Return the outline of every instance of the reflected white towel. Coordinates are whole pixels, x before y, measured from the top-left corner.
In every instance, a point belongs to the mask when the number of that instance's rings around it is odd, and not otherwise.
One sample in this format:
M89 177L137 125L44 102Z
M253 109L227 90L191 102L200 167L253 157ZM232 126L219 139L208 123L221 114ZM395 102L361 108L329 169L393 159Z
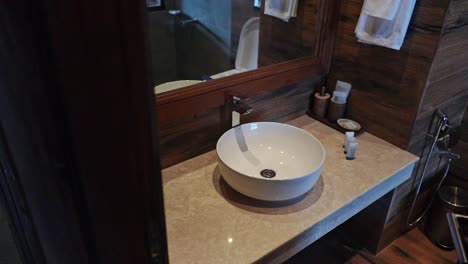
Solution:
M363 7L355 32L359 42L367 43L399 50L402 45L409 25L416 1L417 0L365 0Z
M264 13L267 15L273 16L288 22L291 17L296 17L297 15L297 11L298 1L300 0L265 0L265 9Z
M401 0L372 0L370 1L366 1L363 7L363 13L364 11L367 15L376 17L388 20L393 20L399 8ZM408 0L403 0L406 1Z
M296 17L297 15L298 1L300 0L291 0L292 4L291 13L291 17Z

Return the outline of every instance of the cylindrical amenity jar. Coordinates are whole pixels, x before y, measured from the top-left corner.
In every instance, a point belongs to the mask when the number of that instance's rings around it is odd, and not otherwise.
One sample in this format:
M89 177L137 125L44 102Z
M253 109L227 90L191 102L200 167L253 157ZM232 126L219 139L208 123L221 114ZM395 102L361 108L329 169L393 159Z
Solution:
M346 107L346 103L339 103L331 99L329 105L327 119L331 122L335 122L339 119L343 117L345 112Z
M314 96L314 101L312 111L313 114L318 117L325 117L328 108L330 97L331 97L329 93L324 94L326 95L321 96L320 93L315 93Z

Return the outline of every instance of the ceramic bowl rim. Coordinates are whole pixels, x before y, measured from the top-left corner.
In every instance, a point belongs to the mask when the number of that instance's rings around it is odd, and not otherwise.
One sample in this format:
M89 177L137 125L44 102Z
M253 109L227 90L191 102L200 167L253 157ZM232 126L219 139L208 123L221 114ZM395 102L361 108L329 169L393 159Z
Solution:
M284 181L294 181L302 179L309 176L313 174L319 170L322 169L324 164L326 155L326 151L323 145L315 136L308 132L302 129L292 125L278 122L252 122L250 123L246 123L236 127L234 127L225 132L218 140L216 146L216 151L217 157L221 160L223 164L231 170L237 173L247 177L252 178L256 180L267 181L275 181L279 182ZM307 174L292 178L287 179L275 178L266 178L264 179L247 174L243 173L238 170L234 169L229 165L226 162L220 155L218 151L221 139L227 135L227 133L234 129L240 128L244 126L249 126L253 124L281 126L286 126L303 134L311 137L318 142L323 152L323 155L319 166L311 172Z

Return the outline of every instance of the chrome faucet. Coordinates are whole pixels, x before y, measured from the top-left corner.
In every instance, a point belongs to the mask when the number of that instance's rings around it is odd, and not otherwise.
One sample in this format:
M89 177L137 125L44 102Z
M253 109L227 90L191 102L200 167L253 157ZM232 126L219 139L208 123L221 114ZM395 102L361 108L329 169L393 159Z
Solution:
M249 100L250 98L243 96L237 96L235 95L232 97L233 101L233 111L238 113L241 115L245 115L251 113L253 110L254 109L245 103L243 102Z
M240 116L242 115L246 115L252 112L253 108L244 102L246 101L250 99L250 98L244 96L236 95L232 95L232 127L234 127L240 125Z

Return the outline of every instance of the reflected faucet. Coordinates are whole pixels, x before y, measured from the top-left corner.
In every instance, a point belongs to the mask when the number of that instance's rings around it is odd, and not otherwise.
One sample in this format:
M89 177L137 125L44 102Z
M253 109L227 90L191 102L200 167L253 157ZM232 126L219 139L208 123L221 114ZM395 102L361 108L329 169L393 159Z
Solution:
M250 98L243 96L234 96L232 97L233 101L233 111L238 113L241 115L245 115L251 113L253 110L253 108L243 102L250 99Z
M242 115L246 115L252 112L253 108L244 102L250 99L249 97L238 95L231 95L231 106L232 122L231 126L234 127L240 125L240 116Z
M176 9L172 10L170 10L167 12L171 15L175 16L181 14L181 11Z

